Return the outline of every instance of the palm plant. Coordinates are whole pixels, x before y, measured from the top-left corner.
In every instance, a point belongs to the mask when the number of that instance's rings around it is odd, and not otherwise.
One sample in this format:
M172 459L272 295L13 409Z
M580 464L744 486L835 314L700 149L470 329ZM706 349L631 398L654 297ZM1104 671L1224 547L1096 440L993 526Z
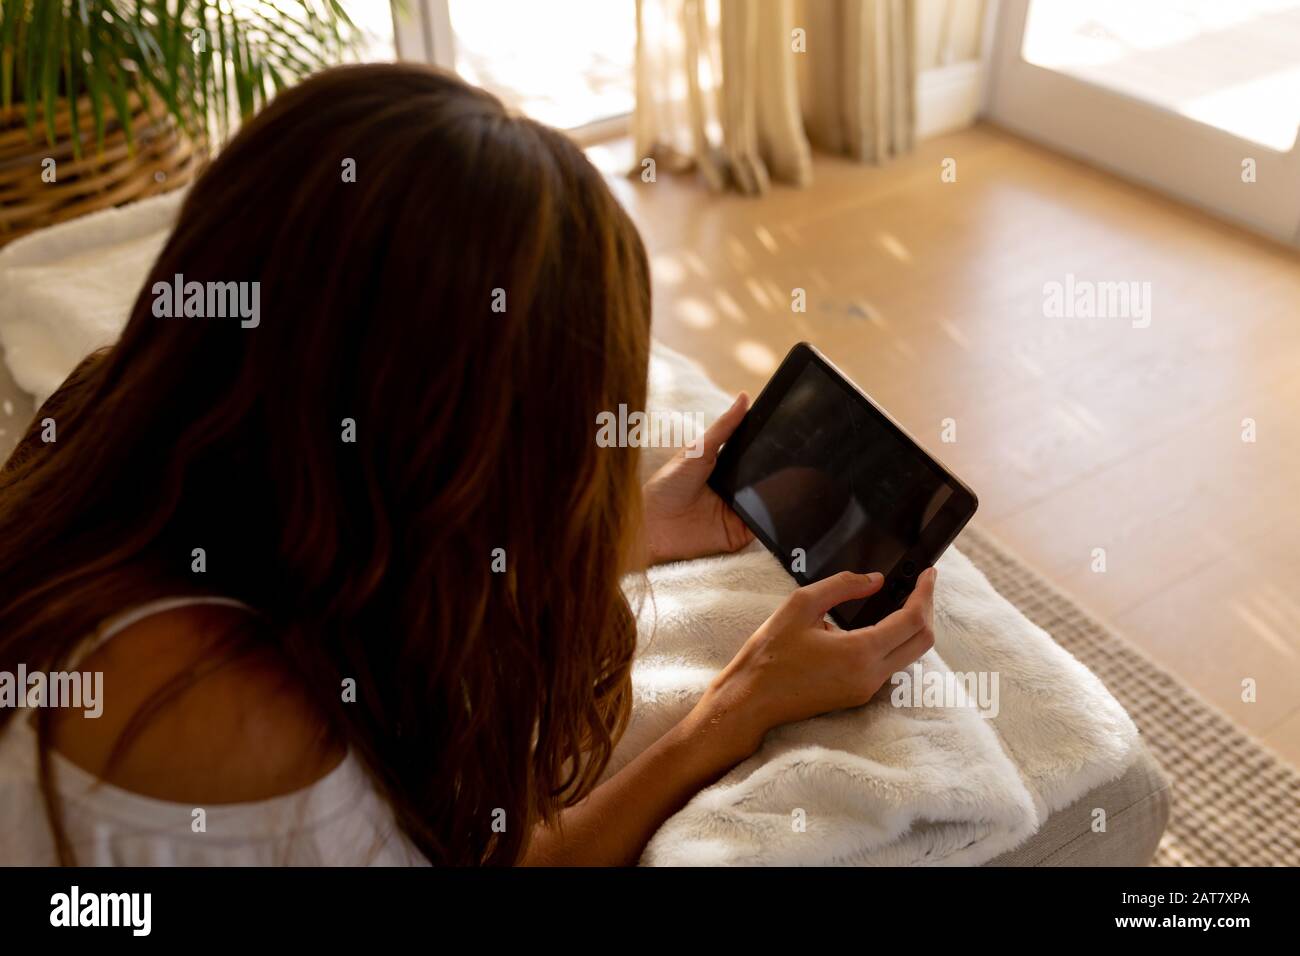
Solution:
M260 108L276 91L336 61L360 36L338 0L37 0L0 0L0 115L16 119L14 105L20 109L30 138L43 137L50 147L69 136L74 156L79 159L92 132L96 149L102 153L106 129L112 124L123 131L129 151L134 149L133 103L155 103L185 134L201 143L228 136L236 117L246 117ZM65 103L69 117L62 121L58 114Z

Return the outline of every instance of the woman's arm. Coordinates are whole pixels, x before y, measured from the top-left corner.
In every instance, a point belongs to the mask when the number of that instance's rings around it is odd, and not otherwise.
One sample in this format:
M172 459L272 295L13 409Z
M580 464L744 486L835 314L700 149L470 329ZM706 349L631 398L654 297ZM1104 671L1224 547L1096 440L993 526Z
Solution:
M838 574L797 590L755 633L713 682L699 703L687 717L580 803L562 813L559 827L538 827L524 857L525 865L634 865L655 830L695 793L756 750L768 729L834 710L862 705L896 672L906 668L933 645L932 604L935 571L924 571L905 606L873 626L846 632L823 620L833 606L874 594L884 582L881 575Z
M532 866L615 866L635 864L654 831L693 795L757 749L761 735L744 726L740 715L710 693L686 718L599 787L581 803L562 812L560 827L537 827L522 863Z

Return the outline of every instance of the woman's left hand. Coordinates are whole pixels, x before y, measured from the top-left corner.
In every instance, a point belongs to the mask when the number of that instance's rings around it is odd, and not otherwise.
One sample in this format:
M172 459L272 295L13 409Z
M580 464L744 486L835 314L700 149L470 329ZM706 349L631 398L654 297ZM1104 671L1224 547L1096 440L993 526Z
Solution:
M732 434L748 409L748 396L742 392L728 411L718 418L695 445L680 450L649 479L643 490L646 563L653 564L739 550L753 540L753 535L743 521L707 484L721 446Z

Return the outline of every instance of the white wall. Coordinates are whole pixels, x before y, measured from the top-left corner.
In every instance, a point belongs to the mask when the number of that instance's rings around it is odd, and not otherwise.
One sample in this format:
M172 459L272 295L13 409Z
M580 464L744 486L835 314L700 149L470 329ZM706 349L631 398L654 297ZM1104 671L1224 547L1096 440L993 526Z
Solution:
M963 128L973 123L980 109L982 75L982 38L984 31L985 0L912 0L915 4L917 39L917 136L923 138Z

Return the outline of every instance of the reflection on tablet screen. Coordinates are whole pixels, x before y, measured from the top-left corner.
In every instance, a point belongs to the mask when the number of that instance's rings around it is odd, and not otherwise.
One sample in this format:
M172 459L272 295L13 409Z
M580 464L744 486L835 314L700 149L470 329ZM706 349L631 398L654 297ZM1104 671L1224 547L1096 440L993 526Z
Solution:
M902 437L853 398L816 363L809 362L737 463L735 503L774 541L788 566L794 548L805 550L807 581L845 570L889 573L953 492L943 476L918 459ZM849 618L856 613L862 602L842 606Z

